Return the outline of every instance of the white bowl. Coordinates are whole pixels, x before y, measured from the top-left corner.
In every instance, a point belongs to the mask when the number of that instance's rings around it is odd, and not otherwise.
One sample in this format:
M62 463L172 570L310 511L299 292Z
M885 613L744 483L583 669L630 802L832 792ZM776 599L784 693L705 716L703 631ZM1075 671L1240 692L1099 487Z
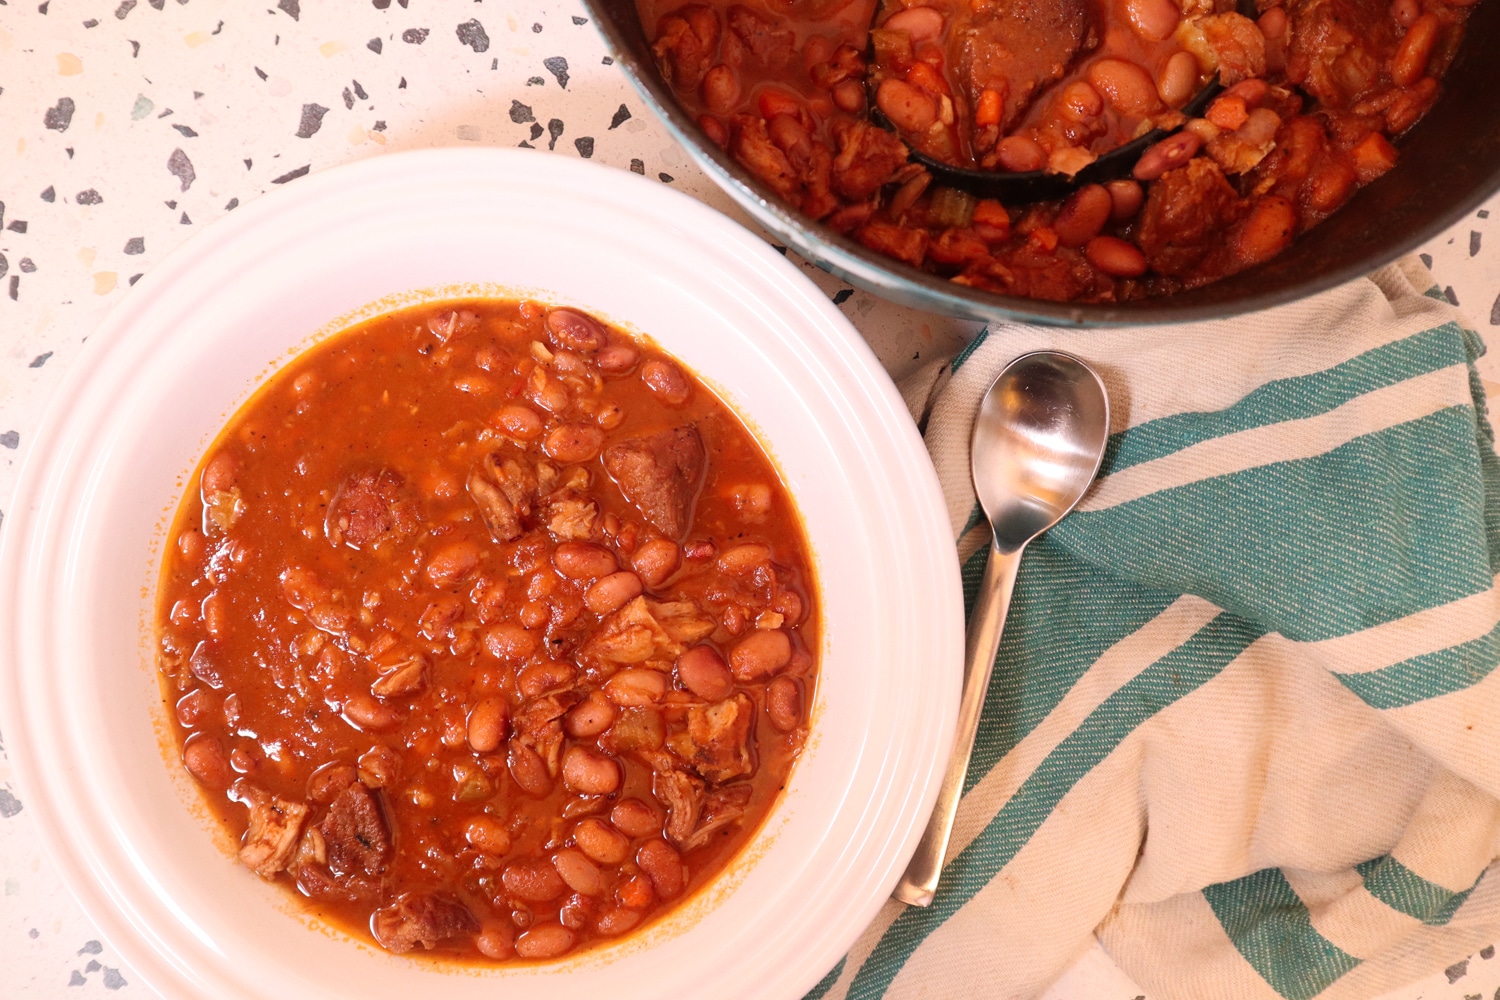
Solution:
M171 997L482 997L799 997L836 963L885 900L919 839L951 741L961 674L962 618L957 561L935 473L897 393L858 334L812 284L762 241L689 197L628 173L530 151L444 150L385 156L303 179L224 218L149 273L90 339L32 447L0 549L0 718L27 802L69 886L112 945L148 984ZM824 608L824 649L811 738L778 809L739 860L709 888L656 926L615 946L551 965L486 970L392 956L306 917L284 892L244 870L179 765L152 659L153 598L163 538L189 473L224 422L277 366L316 338L372 310L456 293L528 294L584 308L648 334L716 386L762 437L801 508L814 552Z

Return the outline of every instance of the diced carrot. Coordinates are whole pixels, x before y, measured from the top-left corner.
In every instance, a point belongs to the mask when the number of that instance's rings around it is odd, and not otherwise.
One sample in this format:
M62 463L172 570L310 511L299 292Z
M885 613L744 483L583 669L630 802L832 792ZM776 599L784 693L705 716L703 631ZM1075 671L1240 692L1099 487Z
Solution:
M762 117L768 121L780 114L784 114L796 117L801 110L801 104L797 99L786 92L771 88L767 88L760 93L758 100L758 108Z
M940 74L925 62L916 62L906 74L905 81L938 96L950 94L949 87Z
M1397 161L1397 152L1395 148L1384 135L1378 132L1372 132L1353 147L1351 153L1360 183L1367 183L1391 169Z
M973 213L973 222L998 228L1010 226L1010 216L1002 203L994 199L982 199L977 204Z
M1028 242L1035 248L1047 252L1053 251L1057 248L1059 240L1056 231L1047 226L1042 226L1033 230L1028 236Z
M1003 103L1000 93L994 89L986 88L981 93L977 102L974 117L975 124L980 127L985 127L999 125L1001 120Z
M1209 108L1205 117L1216 126L1227 131L1232 131L1244 124L1248 117L1248 112L1245 100L1238 95L1225 95L1216 99Z

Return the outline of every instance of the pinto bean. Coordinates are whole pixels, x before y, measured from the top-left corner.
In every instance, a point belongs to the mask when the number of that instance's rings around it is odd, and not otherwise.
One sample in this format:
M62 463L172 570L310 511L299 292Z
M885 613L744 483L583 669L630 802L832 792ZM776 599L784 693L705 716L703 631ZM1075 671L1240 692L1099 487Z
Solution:
M744 543L724 549L718 557L718 566L720 570L731 575L742 576L769 562L771 558L771 551L768 546L757 543Z
M1067 199L1053 224L1060 245L1071 247L1082 246L1099 233L1108 221L1113 209L1113 201L1108 191L1102 185L1092 184L1081 188Z
M587 607L597 615L605 615L619 608L629 601L642 594L643 588L640 578L636 573L628 571L619 571L600 578L588 588L584 595L584 601Z
M669 405L681 405L691 397L691 384L680 367L666 359L654 358L642 364L641 375L642 380L658 398Z
M642 918L641 914L636 911L617 906L607 906L601 913L595 923L595 929L601 935L608 937L618 936L628 932L636 926Z
M767 688L766 699L766 712L773 726L780 732L791 732L800 725L802 717L802 694L798 683L790 677L781 676L774 679Z
M199 733L190 737L184 745L182 757L185 768L204 786L213 790L221 790L229 787L235 777L222 745L218 739Z
M554 853L552 860L554 867L561 878L573 891L588 896L599 896L604 892L605 884L602 872L582 851L572 848L563 848Z
M553 780L548 772L546 764L535 751L513 739L509 743L508 768L512 778L524 793L536 798L543 798L553 790Z
M579 822L573 832L573 839L579 850L596 862L608 865L620 864L628 857L630 844L627 838L603 820L593 817L589 817Z
M713 646L699 645L691 648L678 657L676 664L677 677L682 686L695 695L707 701L721 701L733 691L734 679L729 667Z
M186 564L193 565L200 561L206 550L206 541L203 533L194 528L188 528L179 534L177 541L177 547L179 555Z
M934 8L927 6L913 6L899 11L887 19L881 27L885 29L906 32L914 44L921 41L937 39L942 33L944 22L943 15Z
M1099 236L1089 241L1085 248L1085 257L1098 270L1115 277L1137 277L1145 272L1147 265L1146 258L1140 249L1125 240L1109 236Z
M509 708L505 698L493 696L482 699L470 710L467 721L467 739L471 748L478 753L490 753L497 749L507 736Z
M705 106L711 111L717 114L728 114L735 108L741 96L741 87L738 75L732 67L722 64L717 64L706 73L700 86L700 92Z
M666 675L659 671L647 668L629 668L618 672L604 685L604 692L611 702L622 707L640 707L655 703L665 696L669 687Z
M1256 24L1267 41L1275 41L1285 37L1289 24L1289 20L1285 11L1282 7L1272 7L1259 17ZM1412 0L1414 7L1416 0Z
M840 82L833 88L831 96L834 103L840 110L850 114L856 114L862 112L865 107L866 96L864 87L858 80L848 79Z
M614 759L596 751L576 745L567 750L563 758L561 768L564 783L571 791L586 795L606 795L615 791L619 786L621 779L620 766Z
M686 876L679 853L664 840L658 838L646 842L637 850L636 863L650 880L657 895L663 899L670 899L680 894L686 884Z
M779 672L791 662L792 648L788 635L779 629L757 629L752 631L731 650L729 661L734 676L740 681L752 681L759 680Z
M206 464L201 475L201 488L204 496L228 491L236 487L239 463L233 454L227 451L220 451Z
M346 721L363 731L381 731L393 728L401 722L401 716L397 711L371 694L360 692L351 696L344 702L342 714Z
M539 436L544 428L542 417L532 408L523 404L509 404L499 409L494 418L494 423L506 434L519 440L530 441Z
M486 957L495 960L505 960L515 955L515 931L513 925L501 921L487 926L474 939L476 949Z
M450 543L436 550L426 563L425 572L429 580L435 585L441 587L453 587L460 583L479 567L482 557L481 550L475 542L465 540Z
M881 112L900 130L915 133L925 133L937 119L938 109L936 102L924 91L902 80L889 77L880 83L875 96L876 103Z
M627 837L645 837L660 834L662 818L658 812L642 800L635 798L629 798L617 803L610 812L610 822Z
M1144 191L1138 182L1131 180L1116 180L1108 182L1105 186L1112 200L1110 220L1118 224L1126 222L1138 215L1144 201Z
M1169 170L1182 166L1201 149L1202 139L1193 132L1181 131L1151 146L1143 153L1133 169L1134 178L1141 181L1156 180Z
M553 564L562 575L571 579L596 579L610 575L619 568L615 555L608 549L596 544L584 542L563 542L557 546L552 558Z
M1436 13L1424 13L1412 23L1398 45L1391 62L1391 80L1401 87L1411 86L1424 76L1434 48L1441 25Z
M560 924L548 922L534 925L517 937L514 946L516 955L522 958L535 960L559 957L573 948L577 936L574 931Z
M512 839L507 827L489 816L477 816L470 819L465 826L464 836L467 843L479 851L497 858L502 857L511 851Z
M639 359L639 351L632 345L625 343L614 343L602 348L596 357L596 362L600 370L612 374L622 374L633 368Z
M1086 122L1098 117L1103 111L1104 103L1097 90L1085 81L1074 81L1065 87L1059 100L1059 109L1064 117L1077 122Z
M1171 0L1126 0L1125 5L1127 16L1135 32L1141 37L1150 41L1162 41L1172 36L1176 29L1180 18L1179 7Z
M604 431L594 424L561 424L546 434L543 446L548 456L561 463L578 464L591 461L599 455L605 440Z
M506 622L494 625L485 633L484 644L487 651L498 660L514 665L523 662L535 652L539 641L534 633L519 625Z
M1200 69L1196 56L1189 52L1179 51L1167 59L1159 72L1156 83L1158 94L1163 104L1174 109L1182 107L1190 100L1197 88Z
M607 342L607 336L602 326L590 316L576 310L565 308L556 308L548 313L545 323L549 333L549 339L557 346L564 349L582 352L592 352L603 348Z
M1013 135L1000 140L995 151L998 161L1006 170L1014 172L1028 172L1040 170L1047 165L1048 157L1047 151L1033 139L1025 136Z
M502 871L502 883L511 894L528 902L547 902L562 896L566 890L566 884L551 863L544 859L533 858L511 862Z
M1422 14L1421 0L1393 0L1391 7L1392 17L1398 25L1404 28L1409 28Z
M568 711L563 720L564 729L570 736L580 739L594 738L607 730L613 723L617 714L617 709L600 691L594 690L586 698Z
M1289 245L1297 230L1297 215L1295 207L1286 199L1268 194L1256 202L1238 232L1231 237L1231 248L1236 258L1247 267L1269 260Z
M1138 64L1121 59L1105 58L1097 61L1090 66L1087 73L1088 80L1117 111L1129 115L1140 115L1147 114L1156 109L1159 103L1159 98L1156 85L1151 76Z
M665 583L681 565L682 555L680 547L673 540L662 538L652 538L638 546L633 555L631 561L634 569L648 587L658 587Z

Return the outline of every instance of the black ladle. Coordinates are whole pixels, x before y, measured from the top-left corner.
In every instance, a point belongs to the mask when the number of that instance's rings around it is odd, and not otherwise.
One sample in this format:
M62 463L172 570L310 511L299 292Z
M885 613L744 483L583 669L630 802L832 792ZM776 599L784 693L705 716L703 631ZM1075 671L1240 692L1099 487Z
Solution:
M933 158L909 147L908 161L922 165L940 185L960 190L979 197L996 199L1009 204L1022 204L1063 198L1080 187L1130 177L1136 163L1147 148L1180 131L1176 129L1154 129L1100 156L1073 175L1042 170L1014 172L981 170L955 166ZM1210 104L1224 89L1216 73L1210 82L1180 110L1187 119L1202 117ZM874 87L866 76L867 101L871 122L898 135L899 131L879 109L875 102Z

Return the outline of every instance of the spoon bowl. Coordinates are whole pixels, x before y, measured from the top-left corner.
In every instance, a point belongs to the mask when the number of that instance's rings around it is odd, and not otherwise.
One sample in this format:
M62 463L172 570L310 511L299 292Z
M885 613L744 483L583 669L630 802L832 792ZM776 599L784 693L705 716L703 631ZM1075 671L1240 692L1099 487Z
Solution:
M992 540L983 580L975 601L967 633L965 678L955 743L933 813L917 849L893 896L908 905L929 906L936 892L1021 557L1026 544L1061 520L1082 498L1098 472L1108 438L1109 403L1102 381L1087 364L1068 354L1044 350L1017 357L1000 372L981 402L971 443L971 470L978 500L992 528Z
M1072 356L1057 352L1038 352L1015 359L999 375L983 399L975 425L970 467L978 499L994 532L995 545L1003 552L1014 552L1062 518L1076 504L1097 474L1108 432L1108 402L1101 380L1087 365Z

